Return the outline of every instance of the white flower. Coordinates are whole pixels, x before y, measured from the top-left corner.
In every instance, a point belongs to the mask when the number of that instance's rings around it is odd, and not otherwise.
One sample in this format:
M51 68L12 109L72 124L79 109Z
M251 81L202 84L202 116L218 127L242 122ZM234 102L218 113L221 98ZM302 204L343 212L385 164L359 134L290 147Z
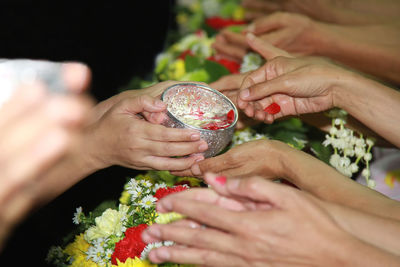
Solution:
M372 158L372 154L370 153L366 153L364 156L364 160L366 161L370 161Z
M241 73L245 73L257 69L262 65L263 61L263 60L259 54L250 52L251 53L247 53L243 58L243 59L242 63L240 67L240 71Z
M103 212L103 214L95 219L96 225L91 227L87 229L84 235L85 239L89 242L94 239L108 237L113 234L117 236L121 236L124 229L123 222L125 221L123 220L126 215L124 212L120 212L113 209L108 209Z
M350 166L351 161L350 160L348 157L341 157L339 161L339 166L342 167L346 167Z
M367 138L366 141L367 145L371 147L372 146L374 145L374 140L370 138Z
M82 207L78 207L77 209L76 207L76 212L74 213L73 222L73 223L77 225L80 224L81 220L80 217L82 214Z
M368 179L367 184L369 188L374 189L376 187L376 183L375 180L371 179Z
M164 183L156 183L153 189L154 193L155 192L159 189L161 188L165 188L168 186Z
M341 157L337 154L332 154L334 155L331 155L329 163L330 163L330 165L336 168L338 165L339 167L339 161Z
M139 205L143 208L147 209L153 207L155 202L157 201L157 197L156 199L155 197L151 195L146 195L148 196L143 197L143 199L142 199L138 202L138 206Z
M350 166L350 169L352 173L354 173L358 171L359 169L358 165L356 163L352 163Z
M331 135L335 135L338 131L339 130L335 127L331 127L329 131L329 132Z
M221 5L219 1L215 0L202 0L201 2L203 10L206 16L207 17L218 16L221 8Z
M370 170L367 168L365 168L362 172L362 176L363 176L367 178L371 177L370 176Z
M131 194L137 190L139 184L138 181L135 180L135 178L133 178L128 182L127 187L127 189L126 187L128 193Z
M149 188L153 185L152 184L150 181L146 180L141 180L142 187L143 186Z
M365 154L366 153L364 148L357 146L356 145L354 152L355 150L355 155L358 157L363 157Z
M143 250L140 256L140 259L143 260L147 259L149 252L154 248L158 248L164 246L170 246L174 245L174 242L172 241L163 241L165 242L160 242L152 243L148 244Z
M98 239L94 239L91 243L91 245L86 253L87 257L86 258L87 260L91 260L101 266L103 266L106 264L106 260L108 252L108 250L106 254L105 246L106 248L107 242L109 240L102 238L96 238Z

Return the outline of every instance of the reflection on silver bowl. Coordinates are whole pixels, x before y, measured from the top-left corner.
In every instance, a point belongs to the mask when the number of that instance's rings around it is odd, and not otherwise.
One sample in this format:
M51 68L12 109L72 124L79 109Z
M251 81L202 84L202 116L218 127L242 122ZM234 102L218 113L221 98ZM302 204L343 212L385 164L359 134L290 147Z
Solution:
M229 143L232 139L234 131L238 118L238 113L236 107L229 99L219 92L211 88L201 84L191 83L181 83L169 87L162 93L161 100L168 105L167 118L163 124L168 127L177 128L195 129L200 132L201 139L206 140L209 149L204 152L204 157L211 157L222 151ZM213 113L222 113L226 114L233 109L234 115L233 122L227 127L222 129L212 130L204 129L193 125L193 123L189 124L182 121L182 112L185 112L184 108L201 112L202 114Z

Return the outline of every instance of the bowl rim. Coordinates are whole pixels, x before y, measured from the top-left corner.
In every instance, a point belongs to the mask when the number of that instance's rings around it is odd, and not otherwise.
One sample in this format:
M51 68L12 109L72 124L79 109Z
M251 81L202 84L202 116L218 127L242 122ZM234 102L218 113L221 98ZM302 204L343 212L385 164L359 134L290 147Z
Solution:
M191 82L185 82L183 83L177 83L166 88L163 92L161 96L161 100L164 101L164 97L167 92L171 89L178 86L195 86L212 92L220 96L229 103L234 111L235 117L235 119L233 123L228 127L222 129L214 130L205 129L193 126L185 123L180 120L173 114L167 109L167 115L186 126L192 129L214 132L227 130L236 126L238 119L238 111L236 107L232 101L227 97L219 91L212 88L203 84Z

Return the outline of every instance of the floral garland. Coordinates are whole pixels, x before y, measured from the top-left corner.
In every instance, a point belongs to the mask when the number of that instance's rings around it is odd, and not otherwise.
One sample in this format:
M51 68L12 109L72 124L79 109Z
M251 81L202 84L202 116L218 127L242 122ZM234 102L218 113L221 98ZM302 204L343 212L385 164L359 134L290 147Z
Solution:
M117 266L121 267L146 266L156 266L148 261L147 256L151 248L172 245L172 241L145 245L141 239L141 232L153 223L166 223L182 218L178 213L158 214L155 208L156 201L167 195L194 187L205 186L200 180L190 177L176 177L165 171L149 171L130 179L125 185L118 204L104 202L94 211L84 214L82 207L77 208L72 220L77 226L77 234L64 246L54 246L49 250L47 261L56 266ZM244 57L242 64L224 59L217 59L211 46L214 41L214 35L219 29L228 27L233 31L240 31L243 23L244 12L239 0L178 0L177 11L177 20L182 37L157 56L152 81L142 80L136 77L126 89L145 87L164 80L193 81L210 83L225 75L246 72L256 69L263 64L263 60L258 54L250 53ZM320 159L332 165L345 175L350 176L358 171L358 165L362 160L366 167L362 173L366 178L369 186L373 187L373 180L370 179L369 166L371 155L372 140L356 136L354 132L345 128L345 111L331 111L329 115L333 121L330 133L323 142L324 134L320 131L303 124L301 120L293 118L267 125L262 124L235 132L231 145L227 149L246 142L262 139L275 139L288 143L290 146L310 152ZM189 266L167 263L158 266ZM350 158L355 158L353 163Z

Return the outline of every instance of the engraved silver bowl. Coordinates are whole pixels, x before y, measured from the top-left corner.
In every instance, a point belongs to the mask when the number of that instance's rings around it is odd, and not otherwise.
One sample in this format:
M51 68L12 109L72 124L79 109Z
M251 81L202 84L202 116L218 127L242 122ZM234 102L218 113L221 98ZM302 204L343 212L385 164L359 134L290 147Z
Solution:
M200 132L201 139L206 140L209 149L204 152L204 157L206 158L214 156L220 152L229 144L232 139L238 118L238 112L234 104L225 96L221 93L205 85L194 83L181 83L170 86L166 89L160 99L168 105L167 118L162 124L168 127L177 128L194 129ZM217 110L224 111L226 115L230 110L234 110L234 120L232 124L226 128L214 130L203 129L186 123L182 121L174 114L169 110L172 110L171 105L187 105L189 102L191 108L195 108L205 113Z

